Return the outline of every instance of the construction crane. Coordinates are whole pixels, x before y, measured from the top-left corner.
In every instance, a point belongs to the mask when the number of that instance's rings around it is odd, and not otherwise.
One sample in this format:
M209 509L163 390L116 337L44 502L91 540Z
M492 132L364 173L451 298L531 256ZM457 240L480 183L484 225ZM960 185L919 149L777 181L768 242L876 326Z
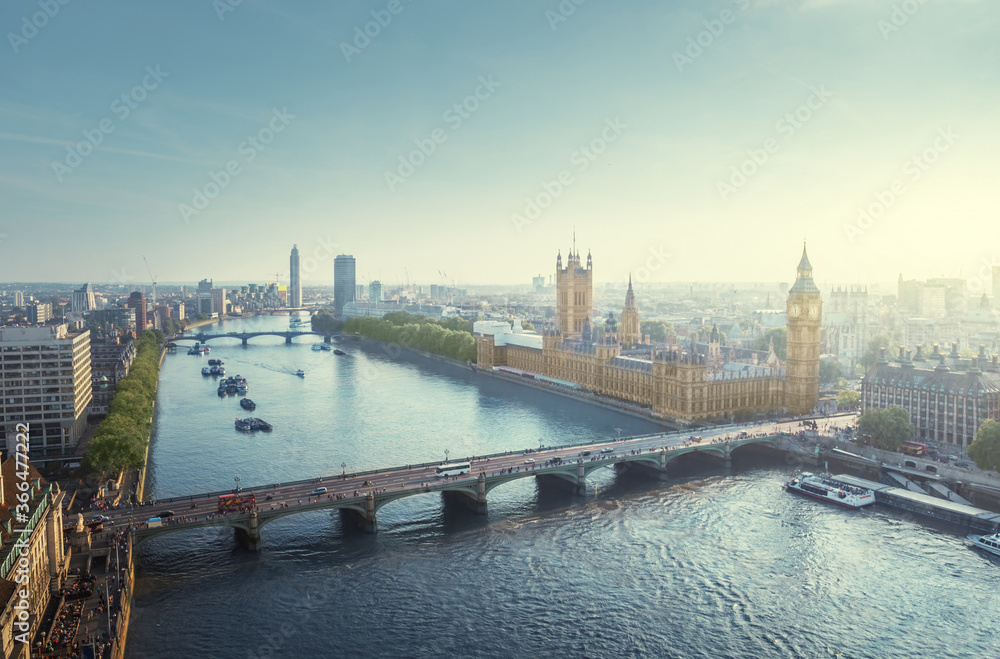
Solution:
M274 273L275 281L275 285L280 285L280 277L284 276L284 273ZM269 275L272 273L268 273Z
M157 285L156 278L151 271L147 259L143 254L143 259L150 277L152 285L152 303L155 310L157 298Z

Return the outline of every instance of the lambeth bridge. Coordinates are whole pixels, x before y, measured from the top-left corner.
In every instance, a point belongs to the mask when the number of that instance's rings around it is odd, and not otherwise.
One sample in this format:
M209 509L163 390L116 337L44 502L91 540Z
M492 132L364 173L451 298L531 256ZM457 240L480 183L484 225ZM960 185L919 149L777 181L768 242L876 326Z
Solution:
M487 512L487 496L493 488L524 478L550 479L564 484L582 496L591 491L586 477L597 469L612 468L626 473L630 468L667 479L667 465L681 457L698 454L710 457L729 468L734 453L749 446L761 445L788 453L800 453L803 462L810 458L791 436L802 429L801 420L763 424L719 427L702 431L702 436L692 436L689 430L470 457L466 460L412 465L241 489L241 494L255 493L256 508L245 512L218 513L218 496L235 493L231 490L158 500L153 504L120 507L106 512L113 529L128 525L136 542L189 529L230 526L252 551L260 548L262 527L272 521L290 515L326 509L339 509L346 515L354 518L364 530L374 533L377 529L376 513L384 505L403 498L437 491L470 505L478 514ZM438 467L469 462L471 473L447 477L437 476ZM162 526L150 526L148 520L170 510L172 514L162 518ZM830 419L825 422L849 423L852 419Z
M247 346L249 339L261 336L276 336L284 338L286 344L291 344L294 338L304 336L322 336L325 343L331 343L334 333L326 333L311 331L290 330L286 331L277 330L271 331L218 333L199 333L194 336L173 338L168 346L178 344L182 341L206 343L211 340L225 338L240 339L243 346Z

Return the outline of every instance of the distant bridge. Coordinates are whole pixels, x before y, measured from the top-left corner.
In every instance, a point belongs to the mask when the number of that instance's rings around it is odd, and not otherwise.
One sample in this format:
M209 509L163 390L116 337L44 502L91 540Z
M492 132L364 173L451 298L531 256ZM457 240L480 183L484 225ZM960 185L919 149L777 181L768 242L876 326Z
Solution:
M691 430L472 457L470 474L448 478L437 478L436 469L447 462L437 462L403 466L244 489L256 493L257 507L251 512L218 514L218 497L232 490L158 500L155 506L121 508L106 513L116 525L131 524L133 537L139 542L162 535L190 529L223 526L232 527L252 550L260 549L260 528L273 520L300 513L329 509L340 509L355 517L363 529L374 533L377 528L376 514L382 506L400 499L430 492L445 492L466 503L480 513L487 512L487 494L498 486L528 477L546 478L565 483L581 496L588 493L587 476L598 469L634 467L657 475L662 480L667 480L667 465L681 456L697 454L713 457L729 468L733 452L748 446L759 445L795 452L799 447L784 438L801 429L799 420L759 425L723 427L699 431L704 436L692 437ZM175 515L164 519L164 526L149 528L144 521L170 509ZM326 491L312 494L320 486Z
M243 346L247 346L249 339L261 336L276 336L285 338L285 344L291 344L293 338L310 335L323 337L325 343L331 343L333 337L337 334L311 331L289 330L285 331L277 330L275 331L242 332L218 333L200 333L187 337L177 337L168 344L177 344L182 341L206 343L211 340L225 338L240 339Z

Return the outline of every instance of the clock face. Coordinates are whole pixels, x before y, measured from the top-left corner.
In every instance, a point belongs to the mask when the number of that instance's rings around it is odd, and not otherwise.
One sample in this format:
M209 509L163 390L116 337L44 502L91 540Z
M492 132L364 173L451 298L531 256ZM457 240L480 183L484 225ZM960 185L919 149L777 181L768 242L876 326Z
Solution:
M809 306L809 319L815 319L819 318L820 312L819 306L815 304Z
M797 318L801 313L801 308L799 304L792 304L789 308L789 313L792 317Z

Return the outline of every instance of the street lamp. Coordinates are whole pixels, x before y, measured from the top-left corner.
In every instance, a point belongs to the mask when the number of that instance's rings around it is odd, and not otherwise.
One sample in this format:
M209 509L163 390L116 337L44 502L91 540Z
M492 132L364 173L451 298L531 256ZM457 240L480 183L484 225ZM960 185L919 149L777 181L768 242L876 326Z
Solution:
M234 479L236 483L236 492L239 493L240 489L240 477L235 475Z
M342 476L346 478L346 463L342 461L341 466L343 471L342 472Z
M449 450L445 448L444 452L446 457L445 461L447 464L448 460Z

